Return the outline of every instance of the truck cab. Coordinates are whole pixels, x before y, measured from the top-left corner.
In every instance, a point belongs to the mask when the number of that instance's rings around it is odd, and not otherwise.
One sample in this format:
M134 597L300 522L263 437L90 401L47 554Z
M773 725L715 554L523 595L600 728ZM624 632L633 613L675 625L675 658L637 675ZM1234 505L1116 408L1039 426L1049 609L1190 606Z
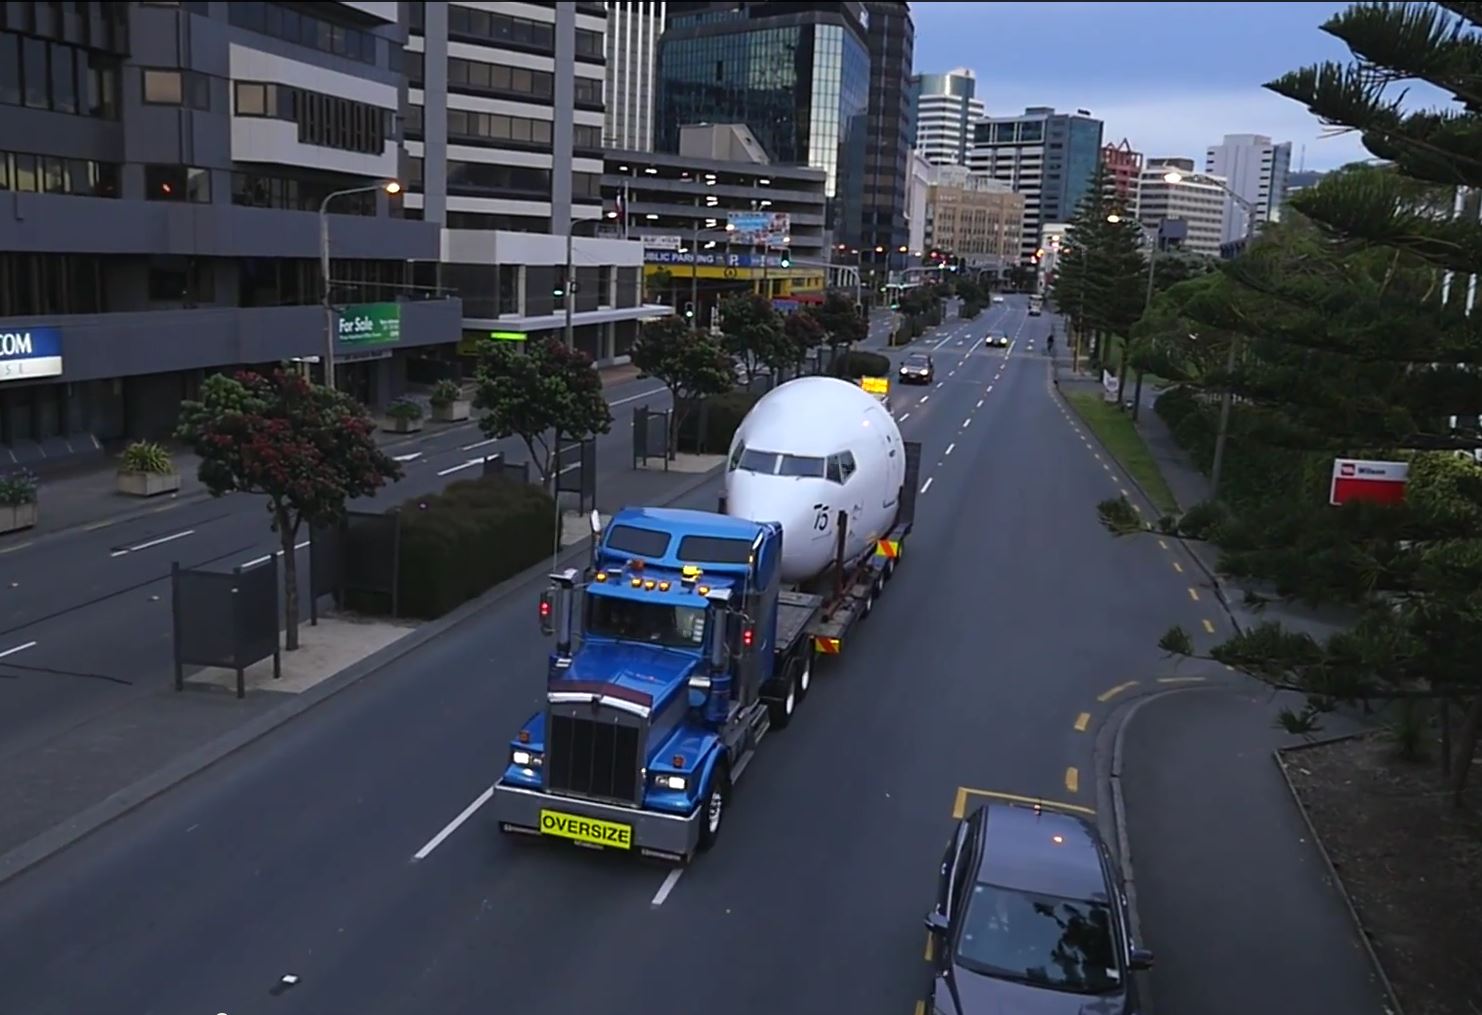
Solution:
M698 510L630 508L615 515L605 532L595 533L592 561L583 575L572 569L554 575L539 604L542 629L557 639L548 667L544 708L529 718L509 744L504 773L494 788L497 817L502 831L556 837L584 845L637 851L644 855L683 861L714 843L732 783L772 724L782 683L793 679L789 653L777 651L779 631L794 645L809 640L778 626L782 527Z

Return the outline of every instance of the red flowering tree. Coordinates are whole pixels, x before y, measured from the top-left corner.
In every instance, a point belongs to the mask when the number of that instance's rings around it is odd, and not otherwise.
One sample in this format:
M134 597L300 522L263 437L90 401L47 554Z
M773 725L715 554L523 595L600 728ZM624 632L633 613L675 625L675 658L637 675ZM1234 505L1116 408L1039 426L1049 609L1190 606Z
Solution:
M286 648L298 649L298 595L295 544L301 524L331 525L343 517L348 499L371 495L384 484L402 477L401 466L379 449L374 440L375 425L363 406L350 397L283 369L266 376L251 372L212 376L203 383L200 400L183 402L177 436L191 444L200 458L199 479L215 497L234 492L263 494L283 551L285 592Z

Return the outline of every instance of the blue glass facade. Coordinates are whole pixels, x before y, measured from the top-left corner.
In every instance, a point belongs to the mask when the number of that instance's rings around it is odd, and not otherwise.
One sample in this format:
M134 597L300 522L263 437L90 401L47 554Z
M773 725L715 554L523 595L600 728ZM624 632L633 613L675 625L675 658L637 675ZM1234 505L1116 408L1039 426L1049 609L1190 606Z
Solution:
M862 207L870 79L870 57L864 42L842 18L810 12L749 19L746 10L704 12L673 19L661 41L656 72L656 150L677 153L681 126L700 123L745 123L777 164L806 165L825 171L829 226L838 241L858 246L862 232Z

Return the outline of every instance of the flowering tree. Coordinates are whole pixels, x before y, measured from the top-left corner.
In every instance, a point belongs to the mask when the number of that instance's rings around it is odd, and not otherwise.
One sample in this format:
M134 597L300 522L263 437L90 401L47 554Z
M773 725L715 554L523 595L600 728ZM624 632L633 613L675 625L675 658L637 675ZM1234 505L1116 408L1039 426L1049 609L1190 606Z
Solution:
M284 562L286 646L290 651L298 648L298 604L295 539L303 522L328 526L343 517L348 499L371 495L385 483L401 478L401 466L379 449L374 440L374 424L364 407L343 393L311 383L296 373L280 369L267 376L251 372L212 376L203 383L200 400L183 403L177 437L190 443L201 460L198 476L214 497L233 492L265 495L273 529L278 533Z

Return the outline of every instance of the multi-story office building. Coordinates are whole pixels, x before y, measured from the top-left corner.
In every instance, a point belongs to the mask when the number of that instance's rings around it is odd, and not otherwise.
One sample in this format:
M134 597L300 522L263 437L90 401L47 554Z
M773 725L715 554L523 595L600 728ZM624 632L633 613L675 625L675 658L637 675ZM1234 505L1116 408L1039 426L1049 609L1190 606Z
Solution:
M927 197L925 247L957 257L967 268L1002 273L1019 262L1026 200L1007 185L973 173L963 166L933 166Z
M957 68L945 74L922 74L911 77L911 88L914 113L914 129L915 147L926 160L934 165L966 165L968 151L972 143L972 129L975 124L986 117L986 108L982 99L976 96L976 76L970 68Z
M910 85L914 48L914 29L908 2L868 2L864 5L870 61L868 124L862 217L864 245L885 248L891 268L903 268L909 262L907 213L909 154L914 138Z
M464 353L492 330L533 335L562 332L566 322L566 276L568 263L574 273L573 335L575 346L603 363L626 355L640 319L669 311L642 306L642 247L597 235L602 217L602 195L606 11L602 3L407 4L412 20L408 49L407 149L410 157L407 213L441 225L441 279L464 294Z
M1144 159L1142 154L1132 149L1129 141L1125 138L1118 144L1107 144L1102 148L1101 163L1107 174L1107 195L1114 205L1131 211L1136 203Z
M926 250L926 231L928 211L928 199L933 176L934 166L917 151L913 149L910 157L907 205L908 209L909 231L907 243L912 264L919 264Z
M824 226L826 213L825 174L819 169L771 165L757 159L760 147L743 125L709 125L684 128L679 154L656 154L637 151L608 151L602 185L612 232L643 244L647 274L669 273L673 291L656 294L672 305L697 299L702 320L718 298L746 289L776 297L823 289L828 252ZM727 229L729 213L786 213L790 224L786 242L767 247L749 244Z
M123 437L160 437L172 429L179 406L211 371L318 355L328 339L321 305L320 208L333 192L361 188L329 203L331 299L377 326L337 342L337 381L371 404L399 393L410 360L458 337L459 304L428 287L438 253L437 228L402 218L400 203L379 186L402 177L398 122L403 38L395 3L41 3L15 2L0 13L0 334L0 462L52 460Z
M651 152L654 142L654 87L658 42L664 30L667 3L661 2L636 2L618 0L607 3L606 56L606 107L603 134L604 148Z
M1223 178L1195 172L1192 159L1151 159L1141 173L1136 204L1137 218L1146 226L1156 228L1162 245L1174 244L1191 253L1219 256L1222 241L1226 201ZM1176 182L1170 182L1170 176L1177 176Z
M1021 251L1022 260L1029 262L1038 248L1042 223L1069 221L1093 183L1102 147L1103 124L1084 109L1072 114L1057 113L1050 107L1029 107L1021 116L989 118L976 124L968 159L969 169L1006 184L1025 197L1025 212Z
M800 4L724 3L671 3L659 49L656 150L677 154L682 126L706 123L745 124L760 141L773 164L809 166L824 171L828 198L828 227L837 242L859 247L864 237L863 200L869 121L870 60L866 24L868 17L863 3Z
M1227 196L1223 241L1228 244L1241 241L1262 222L1275 220L1286 193L1291 154L1291 142L1273 143L1270 137L1256 134L1225 134L1222 143L1207 148L1204 171L1227 180L1230 189L1255 208L1255 222L1251 223L1244 207L1233 198Z

